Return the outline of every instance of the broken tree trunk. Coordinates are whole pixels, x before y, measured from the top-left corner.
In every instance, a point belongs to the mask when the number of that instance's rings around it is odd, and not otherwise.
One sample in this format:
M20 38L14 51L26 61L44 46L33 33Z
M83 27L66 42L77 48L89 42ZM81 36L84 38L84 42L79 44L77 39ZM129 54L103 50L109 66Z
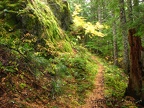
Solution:
M141 44L141 40L139 36L135 36L136 32L136 30L134 29L130 29L129 32L129 37L128 37L130 48L130 66L129 81L128 87L126 92L126 96L127 95L134 97L134 98L139 100L141 99L142 91L142 69L141 64L142 66L141 61L141 50L142 46Z

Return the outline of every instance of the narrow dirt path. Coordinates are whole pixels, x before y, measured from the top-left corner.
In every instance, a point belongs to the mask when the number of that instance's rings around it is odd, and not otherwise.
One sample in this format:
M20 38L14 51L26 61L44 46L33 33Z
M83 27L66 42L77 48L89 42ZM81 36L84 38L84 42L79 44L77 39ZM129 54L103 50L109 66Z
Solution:
M88 99L86 99L86 104L80 107L81 108L106 108L104 94L104 68L99 62L98 64L99 68L98 66L98 72L96 76L95 83L95 88L91 94L90 94Z

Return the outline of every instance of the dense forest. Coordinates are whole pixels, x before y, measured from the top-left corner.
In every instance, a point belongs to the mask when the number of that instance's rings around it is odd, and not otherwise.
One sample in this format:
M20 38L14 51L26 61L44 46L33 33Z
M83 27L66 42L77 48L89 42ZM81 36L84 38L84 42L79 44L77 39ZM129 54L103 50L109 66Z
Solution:
M0 0L0 78L0 108L143 108L144 106L144 0Z

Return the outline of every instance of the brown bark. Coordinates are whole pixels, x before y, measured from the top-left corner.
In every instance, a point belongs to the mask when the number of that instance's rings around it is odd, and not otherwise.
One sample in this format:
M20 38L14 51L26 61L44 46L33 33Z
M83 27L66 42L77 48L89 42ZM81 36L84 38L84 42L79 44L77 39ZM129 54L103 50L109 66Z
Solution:
M128 37L130 48L130 71L129 82L128 87L126 92L126 96L127 95L131 96L137 99L140 99L141 95L142 85L142 75L141 60L141 48L142 48L141 44L141 40L139 36L135 36L136 30L134 29L130 29L129 32L129 37Z

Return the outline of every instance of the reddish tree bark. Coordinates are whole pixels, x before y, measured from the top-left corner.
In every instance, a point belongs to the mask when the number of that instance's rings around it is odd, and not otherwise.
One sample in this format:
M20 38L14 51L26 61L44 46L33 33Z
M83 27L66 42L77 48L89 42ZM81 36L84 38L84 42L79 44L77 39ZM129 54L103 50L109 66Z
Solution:
M127 95L131 96L137 99L140 99L141 98L142 90L142 74L141 59L141 48L142 50L141 40L139 36L135 36L136 30L134 29L130 29L129 32L129 37L128 37L130 48L130 66L129 81L128 87L126 92L126 96Z

